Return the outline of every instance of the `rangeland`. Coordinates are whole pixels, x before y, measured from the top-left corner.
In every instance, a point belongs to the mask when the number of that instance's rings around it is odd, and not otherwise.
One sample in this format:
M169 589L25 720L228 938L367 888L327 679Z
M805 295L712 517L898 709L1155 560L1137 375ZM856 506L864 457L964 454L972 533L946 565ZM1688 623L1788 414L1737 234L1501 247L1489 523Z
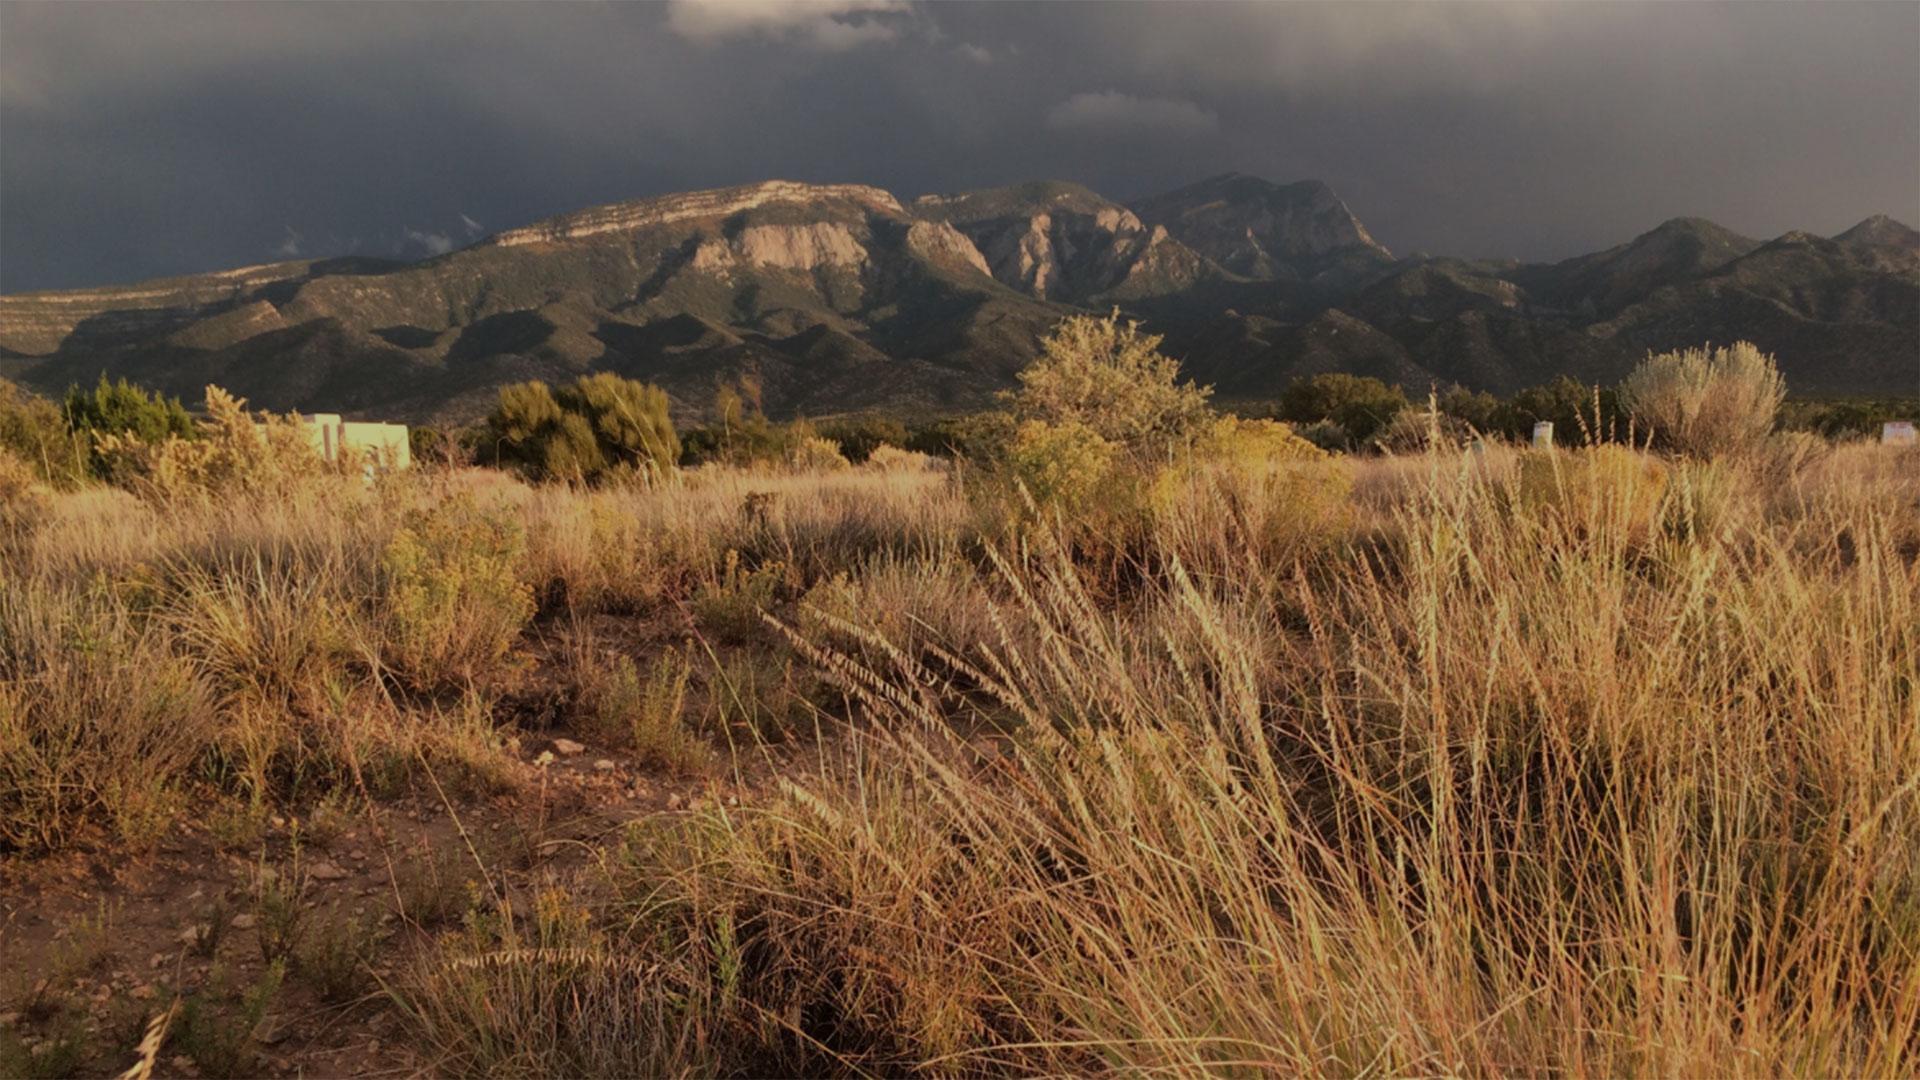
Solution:
M586 485L431 463L372 481L224 427L191 460L56 492L21 473L8 491L0 587L0 933L8 958L0 1073L350 1073L577 1075L876 1073L1744 1074L1911 1075L1920 1051L1920 450L1779 433L1629 432L1540 450L1456 432L1436 413L1400 452L1326 454L1277 424L1222 419L1139 353L1124 385L1164 394L1097 400L1131 340L1092 321L1079 365L1042 363L1012 402L996 450L947 462L888 447L857 466L819 449L743 466L628 469Z

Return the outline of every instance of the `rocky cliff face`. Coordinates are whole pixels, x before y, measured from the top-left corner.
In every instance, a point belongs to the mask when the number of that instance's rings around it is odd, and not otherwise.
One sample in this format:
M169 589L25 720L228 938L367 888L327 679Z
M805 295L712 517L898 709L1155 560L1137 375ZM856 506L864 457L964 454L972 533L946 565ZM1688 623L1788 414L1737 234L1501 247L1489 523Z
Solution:
M661 383L691 420L722 378L751 371L764 383L769 411L819 416L857 408L919 413L982 406L1033 356L1038 338L1066 313L1120 306L1166 336L1169 349L1225 395L1271 396L1297 376L1333 369L1506 391L1553 377L1615 378L1650 349L1745 337L1776 353L1799 392L1913 392L1920 345L1920 234L1891 219L1872 218L1830 240L1793 233L1762 245L1701 220L1677 219L1608 251L1539 267L1426 258L1395 261L1325 184L1281 184L1230 174L1125 207L1079 185L1047 182L901 201L877 187L778 182L624 202L545 220L417 264L343 260L283 263L118 287L0 297L0 368L51 394L108 372L191 398L216 381L264 406L418 421L469 419L484 412L502 383L608 370Z
M781 205L813 210L871 212L896 217L904 216L901 205L892 195L880 189L861 185L818 185L776 180L745 186L664 196L596 207L499 233L482 243L503 247L562 242L615 232L630 232L688 221L722 219L743 212Z
M913 214L953 227L976 247L993 278L1036 299L1078 303L1156 294L1188 287L1206 275L1205 261L1173 240L1164 229L1148 227L1131 211L1080 186L1061 183L1038 183L951 195L924 196L913 203Z
M1224 174L1135 204L1142 220L1165 227L1174 238L1235 274L1261 280L1309 278L1325 269L1331 257L1358 255L1366 259L1389 263L1392 258L1329 187L1314 180L1282 186L1240 174Z

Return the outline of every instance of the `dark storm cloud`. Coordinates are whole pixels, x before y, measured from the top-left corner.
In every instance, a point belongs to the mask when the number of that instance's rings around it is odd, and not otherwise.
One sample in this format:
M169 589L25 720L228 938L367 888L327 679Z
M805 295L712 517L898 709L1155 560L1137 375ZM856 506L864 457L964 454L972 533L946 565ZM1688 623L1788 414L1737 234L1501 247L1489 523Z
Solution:
M1760 237L1799 227L1830 234L1875 211L1920 219L1920 5L913 5L897 0L760 1L728 5L0 5L0 291L101 283L278 259L352 252L418 257L542 215L639 195L770 178L872 182L905 195L1045 177L1072 179L1125 199L1232 168L1280 180L1324 178L1393 249L1548 259L1611 245L1674 215L1700 215Z

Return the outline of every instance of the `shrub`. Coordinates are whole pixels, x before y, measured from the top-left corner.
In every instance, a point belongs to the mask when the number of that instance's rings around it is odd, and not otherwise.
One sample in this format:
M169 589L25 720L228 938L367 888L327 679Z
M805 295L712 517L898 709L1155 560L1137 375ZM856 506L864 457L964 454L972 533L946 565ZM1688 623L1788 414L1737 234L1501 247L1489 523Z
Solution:
M1416 454L1434 450L1458 449L1465 446L1474 436L1474 427L1456 417L1443 412L1409 409L1399 413L1372 438L1372 445L1381 450L1396 454Z
M841 454L851 463L862 464L879 448L889 446L898 448L907 446L909 435L904 425L894 420L875 417L841 418L818 425L819 435L837 442Z
M33 470L39 482L59 488L71 487L87 475L89 458L87 441L70 430L57 406L5 380L0 380L0 451L7 451Z
M1086 430L1119 451L1132 455L1160 456L1189 437L1207 419L1209 390L1178 381L1179 363L1159 352L1161 337L1139 333L1138 323L1122 323L1117 312L1104 319L1080 316L1064 319L1041 344L1041 356L1017 375L1021 386L1007 397L1015 419L1023 424L1037 421L1063 431Z
M1495 411L1492 429L1511 438L1524 440L1530 438L1534 424L1543 421L1553 423L1556 442L1564 446L1610 440L1621 436L1624 423L1618 392L1612 388L1587 385L1562 374L1548 383L1523 389Z
M127 432L96 435L96 465L104 476L162 502L170 498L269 492L284 496L289 484L337 474L351 466L350 461L332 465L323 459L306 425L296 416L279 417L268 413L249 414L244 402L216 386L208 386L205 395L206 420L199 437L190 439L169 433L158 441L147 441Z
M48 492L43 483L40 472L10 450L0 446L0 526L27 524L38 519L48 504ZM0 580L4 580L4 574L0 572Z
M1389 386L1378 379L1342 373L1328 373L1294 381L1282 392L1278 412L1281 419L1303 424L1329 420L1341 426L1356 442L1364 444L1400 412L1410 407L1410 403L1398 387Z
M386 662L416 687L430 689L470 682L502 659L534 611L532 588L520 576L526 550L522 527L498 509L484 509L463 495L408 514L382 554L381 570Z
M1323 459L1326 453L1295 432L1290 425L1269 420L1246 419L1234 416L1219 416L1201 430L1191 449L1191 456L1198 461L1223 462L1240 466L1262 466L1281 461Z
M69 428L92 444L94 435L121 435L143 443L156 444L171 438L192 439L199 435L191 418L178 399L147 392L124 379L110 383L103 371L96 387L90 392L72 386L65 397L63 413ZM104 464L95 458L91 465L97 475L104 475Z
M1011 472L1039 505L1069 513L1085 508L1113 472L1118 448L1089 425L1071 420L1059 424L1033 418L1019 424L1007 449L1007 461Z
M1910 420L1920 415L1920 399L1893 397L1889 398L1853 398L1830 400L1796 400L1783 403L1779 419L1784 429L1812 431L1831 439L1858 437L1878 438L1885 421Z
M1319 448L1331 452L1342 452L1352 449L1354 442L1351 433L1337 422L1330 420L1320 420L1295 427L1295 429L1301 438Z
M1703 457L1746 452L1760 445L1771 431L1786 388L1773 359L1748 342L1738 342L1728 348L1682 350L1648 357L1622 384L1621 393L1636 420L1649 426L1658 443L1684 455Z
M449 430L427 425L412 426L408 432L411 457L416 464L449 466L473 463L477 443L485 440L486 429L467 427Z
M585 418L605 455L613 462L644 470L665 471L679 458L680 446L669 416L670 401L664 391L651 385L604 372L580 378L555 394L560 408Z
M866 468L882 472L912 472L925 471L934 467L935 459L926 453L884 444L874 449L864 462Z
M905 444L907 449L937 457L962 458L979 462L988 462L1003 450L1016 425L1010 413L995 410L938 420L914 430Z
M804 472L828 472L848 468L849 460L841 454L840 444L831 439L810 435L799 438L787 454L787 465L795 471Z
M1249 558L1268 566L1287 565L1302 555L1328 547L1345 527L1351 479L1342 464L1296 434L1287 425L1271 421L1221 417L1194 444L1193 453L1161 472L1154 485L1154 541L1179 556L1192 571L1225 574L1242 567Z
M681 446L668 414L667 394L655 387L606 372L580 378L557 392L537 381L504 387L488 423L496 460L514 462L535 478L582 482L600 479L616 467L656 474L670 468L680 458Z
M1437 400L1438 411L1464 425L1475 433L1489 434L1499 430L1503 403L1497 398L1485 392L1474 392L1455 386L1440 394Z

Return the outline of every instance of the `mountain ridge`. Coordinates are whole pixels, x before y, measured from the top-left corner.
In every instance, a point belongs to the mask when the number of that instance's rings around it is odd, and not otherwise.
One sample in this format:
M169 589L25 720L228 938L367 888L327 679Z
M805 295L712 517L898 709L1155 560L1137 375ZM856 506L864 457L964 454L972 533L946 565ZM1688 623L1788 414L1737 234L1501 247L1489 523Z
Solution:
M1564 373L1585 379L1615 379L1649 350L1744 336L1777 353L1795 391L1823 393L1910 393L1920 388L1920 232L1880 214L1828 239L1795 232L1761 242L1699 218L1673 218L1616 247L1550 264L1393 256L1328 185L1312 180L1283 184L1230 172L1127 204L1060 180L900 199L878 187L779 180L605 204L507 229L415 264L353 258L288 261L116 286L0 295L0 372L50 393L108 372L186 396L215 381L263 406L424 421L472 419L503 383L609 370L663 384L683 418L698 416L721 380L750 372L764 383L770 412L939 411L983 406L1033 356L1038 338L1066 313L1119 307L1166 336L1169 351L1227 396L1270 397L1299 375L1338 369L1505 392Z

